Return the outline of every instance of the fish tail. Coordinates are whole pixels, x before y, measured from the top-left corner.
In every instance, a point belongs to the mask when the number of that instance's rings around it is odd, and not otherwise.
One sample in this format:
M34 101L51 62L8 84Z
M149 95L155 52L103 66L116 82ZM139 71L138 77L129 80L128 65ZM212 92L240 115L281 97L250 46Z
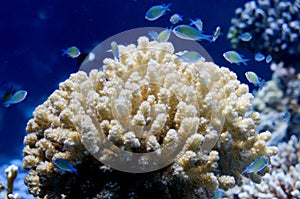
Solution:
M166 5L165 8L166 10L170 11L172 10L168 8L170 7L172 3L170 3Z
M248 59L243 59L242 63L246 66L247 66L247 63L246 62L250 60Z
M62 50L61 48L62 52L61 56L63 56L67 54L67 50L63 49Z
M258 85L259 86L259 90L262 90L262 87L266 84L265 80L261 80Z

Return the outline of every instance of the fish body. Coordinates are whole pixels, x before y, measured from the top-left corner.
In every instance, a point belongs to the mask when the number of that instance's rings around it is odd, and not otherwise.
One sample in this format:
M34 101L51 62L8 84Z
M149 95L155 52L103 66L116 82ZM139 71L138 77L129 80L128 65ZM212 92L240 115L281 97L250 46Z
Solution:
M185 53L181 55L176 55L180 58L187 62L189 62L193 63L199 61L201 58L201 56L198 52L194 51L189 51L185 52Z
M249 71L245 73L245 75L248 81L256 86L260 86L259 87L261 90L262 88L265 83L265 81L260 78L256 75L257 74L251 71Z
M62 51L62 56L67 55L72 58L74 58L78 57L81 53L79 49L77 47L73 46L71 47L70 47L66 49L62 49L63 53Z
M111 43L111 50L114 57L116 59L119 61L120 59L119 51L118 44L114 41L112 42Z
M258 158L249 165L242 173L243 174L251 173L255 173L260 171L266 167L268 163L268 162L267 158L263 157L260 157Z
M213 199L222 199L223 195L224 195L224 191L220 189L218 189L214 192L214 196Z
M257 52L255 55L255 60L259 62L264 60L265 59L265 55L261 54L263 53Z
M187 25L178 25L180 26L176 26L173 30L173 33L178 37L182 39L189 40L195 40L197 41L206 40L211 42L213 38L213 36L212 35L208 35L201 33L198 29L191 27L193 26Z
M238 36L238 39L246 42L250 41L252 38L252 37L251 33L247 32L244 33Z
M182 16L180 16L180 15L176 13L177 14L174 14L171 16L169 21L173 24L177 24L179 22L183 20Z
M160 5L154 6L147 10L149 11L146 12L145 19L146 19L150 21L152 21L156 20L162 16L167 12L165 11L170 11L169 6L170 8L171 3L169 3L169 4L165 6L166 5Z
M156 40L159 42L167 42L169 40L171 32L172 32L172 29L170 29L166 28L166 29L160 32L157 36Z
M266 58L266 63L270 63L272 60L272 56L270 55L269 54Z
M13 95L12 94L8 100L3 102L3 106L5 107L9 107L10 105L19 103L23 101L26 97L27 95L27 91L23 90L20 90L16 92Z
M66 160L62 158L56 158L53 162L57 167L64 171L71 172L69 173L74 173L78 175L77 171L78 170L71 165L73 164L71 164Z
M285 122L289 122L289 121L291 117L291 113L288 111L286 111L286 112L282 114L282 121Z
M224 53L223 52L223 57L229 62L232 64L234 63L235 64L240 65L238 64L243 63L245 65L247 65L246 61L249 61L249 59L246 59L242 58L242 56L238 53L235 51L228 51Z
M202 32L203 30L203 24L202 20L197 18L197 19L194 20L190 19L189 20L191 21L190 25L192 25L196 26L197 29Z
M218 26L215 31L213 37L212 42L215 42L217 38L218 38L221 33L221 29L220 26Z
M148 33L151 38L156 41L158 36L158 33L154 31L151 31Z

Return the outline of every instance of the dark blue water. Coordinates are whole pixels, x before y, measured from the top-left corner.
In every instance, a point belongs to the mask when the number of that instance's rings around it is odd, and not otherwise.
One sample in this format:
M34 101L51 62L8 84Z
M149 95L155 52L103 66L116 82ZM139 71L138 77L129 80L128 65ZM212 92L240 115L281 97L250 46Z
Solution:
M68 78L70 74L79 70L75 60L61 55L61 49L74 45L84 51L88 52L100 42L113 35L126 30L141 27L153 26L162 27L170 27L169 18L173 13L178 13L184 17L183 23L189 23L189 18L201 18L204 24L204 31L209 34L213 33L217 26L221 26L223 34L216 42L211 44L205 41L201 42L218 65L228 67L238 74L239 80L246 83L244 72L251 70L256 71L259 75L268 80L270 78L269 67L264 64L257 65L254 61L249 62L248 66L238 66L229 64L222 56L223 52L231 49L229 42L226 38L226 34L230 25L230 20L234 15L234 10L242 5L247 1L235 0L223 0L211 1L197 0L173 1L171 7L172 12L168 12L165 16L153 22L145 21L144 16L148 8L154 5L164 3L170 3L170 1L130 0L112 0L106 1L102 0L76 1L65 0L61 1L32 1L17 0L1 2L0 13L0 81L10 82L20 89L28 90L28 95L24 102L6 108L0 107L0 157L11 159L22 155L23 138L26 133L25 129L27 121L32 117L31 113L37 105L43 103L52 92L58 88L58 83Z

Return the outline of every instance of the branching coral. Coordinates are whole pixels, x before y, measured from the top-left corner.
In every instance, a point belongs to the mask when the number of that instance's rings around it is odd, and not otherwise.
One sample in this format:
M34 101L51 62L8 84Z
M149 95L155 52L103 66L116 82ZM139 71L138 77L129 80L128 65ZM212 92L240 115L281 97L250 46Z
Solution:
M230 40L234 48L246 48L256 52L260 51L266 54L271 54L274 60L278 63L282 61L284 62L286 67L291 65L293 66L300 61L298 56L300 47L300 36L299 38L300 25L299 21L300 17L299 13L300 9L300 1L298 0L293 1L289 0L284 1L276 0L256 0L245 3L244 8L238 8L235 12L236 16L231 21L232 25L227 36ZM244 42L238 39L238 36L244 32L250 32L254 38L249 42ZM297 67L300 67L298 63Z
M262 118L261 123L258 128L259 131L263 131L268 130L272 132L272 138L270 144L276 144L283 140L288 141L291 135L295 135L300 136L300 110L299 106L300 102L300 73L296 73L295 69L291 68L287 68L283 67L283 63L277 64L273 63L271 67L274 71L273 75L272 80L268 81L266 85L262 91L258 91L253 101L253 105L254 109L260 112Z
M271 173L266 174L262 179L262 184L256 184L249 182L241 187L235 190L233 195L232 191L226 193L227 197L225 198L251 198L255 199L272 198L295 199L300 198L300 158L300 144L296 136L292 136L288 143L280 143L278 147L278 155L271 158ZM232 196L235 195L235 197Z
M34 118L29 121L26 129L28 133L24 140L25 146L24 151L23 168L30 171L25 180L31 194L43 198L56 198L62 195L67 198L212 198L216 189L221 188L226 190L237 184L241 185L241 173L255 158L263 156L270 157L276 153L276 147L267 147L266 143L270 138L269 131L258 134L254 130L259 123L259 114L252 111L251 101L253 97L248 91L248 87L238 81L236 75L225 68L221 68L202 59L195 63L189 63L179 59L174 53L174 46L170 43L149 42L147 37L140 37L137 45L119 46L120 60L104 59L104 72L93 70L87 75L84 71L73 74L41 105L34 112ZM52 163L57 158L63 158L72 164L78 171L78 175L61 170ZM138 172L123 172L115 169L114 160L118 160L121 164L138 165L133 169L142 169ZM268 171L268 167L256 176L247 176L257 182ZM173 160L161 168L154 167L163 160ZM149 166L156 169L146 173L140 172ZM102 148L107 143L111 143L110 147ZM133 161L135 155L139 155L136 162ZM175 151L174 159L170 158ZM123 153L117 153L120 148Z

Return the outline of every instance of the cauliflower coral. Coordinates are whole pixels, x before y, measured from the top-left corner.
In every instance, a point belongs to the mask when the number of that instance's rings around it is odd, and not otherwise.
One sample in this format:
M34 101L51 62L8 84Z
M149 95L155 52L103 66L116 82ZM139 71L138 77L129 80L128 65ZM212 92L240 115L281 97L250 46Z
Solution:
M242 184L241 172L254 160L258 157L264 156L268 158L276 153L276 148L266 146L266 142L270 139L269 131L257 134L254 129L259 123L259 114L252 111L251 101L253 97L248 91L248 87L238 81L236 75L228 69L214 64L203 59L195 63L188 63L175 56L172 43L151 41L146 37L139 37L137 46L133 44L126 46L119 45L120 60L104 59L104 71L91 70L89 75L81 71L72 75L41 105L35 109L33 118L28 123L24 151L23 168L29 171L25 181L30 193L41 198L201 198L212 198L217 188L226 189ZM67 172L52 163L57 158L63 158L77 169L78 174ZM246 175L256 182L268 171L268 167L257 174Z

